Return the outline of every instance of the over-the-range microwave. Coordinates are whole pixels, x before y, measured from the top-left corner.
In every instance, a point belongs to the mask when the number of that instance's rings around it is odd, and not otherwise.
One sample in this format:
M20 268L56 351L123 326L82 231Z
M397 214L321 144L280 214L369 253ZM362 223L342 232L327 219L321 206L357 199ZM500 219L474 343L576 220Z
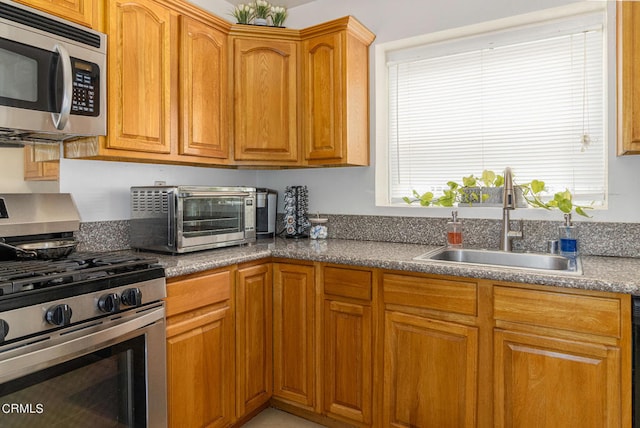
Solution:
M256 242L256 189L249 187L168 186L137 186L131 188L131 203L130 242L132 248L171 253L182 253L234 245Z
M106 135L106 48L107 40L106 35L76 24L8 0L0 0L0 143L19 143L23 141L60 141L74 137Z

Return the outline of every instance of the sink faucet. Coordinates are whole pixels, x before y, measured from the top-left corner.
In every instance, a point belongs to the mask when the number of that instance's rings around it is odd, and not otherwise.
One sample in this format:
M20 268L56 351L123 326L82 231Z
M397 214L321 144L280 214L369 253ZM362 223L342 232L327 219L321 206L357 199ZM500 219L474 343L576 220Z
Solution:
M523 238L522 227L522 222L521 225L520 231L510 230L510 211L516 209L516 196L514 190L512 174L511 168L507 167L504 172L504 183L503 206L503 210L502 229L500 247L500 251L512 251L512 240L515 238Z

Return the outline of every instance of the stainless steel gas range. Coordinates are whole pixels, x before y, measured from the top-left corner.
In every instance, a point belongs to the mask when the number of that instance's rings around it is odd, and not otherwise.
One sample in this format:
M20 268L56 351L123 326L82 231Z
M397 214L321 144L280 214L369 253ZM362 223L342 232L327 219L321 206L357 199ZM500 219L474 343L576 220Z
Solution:
M164 303L166 292L164 269L158 265L156 259L129 252L99 253L73 253L53 260L39 254L27 254L16 251L13 260L5 254L0 264L0 420L2 426L99 427L163 427L167 426ZM18 205L11 206L12 197L0 196L0 215L3 203L10 216L0 219L0 236L15 246L44 239L58 242L62 233L68 240L69 226L75 222L58 221L59 226L45 220L40 222L45 233L3 236L3 231L33 230L35 222L22 223ZM66 207L73 218L75 208Z

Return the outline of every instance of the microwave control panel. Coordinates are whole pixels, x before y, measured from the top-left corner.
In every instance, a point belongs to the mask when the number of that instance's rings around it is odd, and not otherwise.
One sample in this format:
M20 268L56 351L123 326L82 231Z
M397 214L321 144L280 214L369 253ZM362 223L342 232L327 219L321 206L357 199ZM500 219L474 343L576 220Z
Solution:
M71 114L96 117L100 115L99 84L100 74L98 65L96 64L72 58L73 90Z

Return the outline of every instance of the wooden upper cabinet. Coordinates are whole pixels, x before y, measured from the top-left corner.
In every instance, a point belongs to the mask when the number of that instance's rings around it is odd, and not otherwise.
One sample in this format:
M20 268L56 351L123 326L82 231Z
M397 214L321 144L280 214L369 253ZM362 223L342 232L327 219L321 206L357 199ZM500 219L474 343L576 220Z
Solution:
M39 161L36 154L38 149L42 147L47 151L54 149L59 152L59 148L54 145L33 145L29 144L24 146L24 181L55 181L59 180L60 165L59 160Z
M369 165L369 60L368 49L374 38L373 34L352 17L337 19L302 31L303 46L302 51L302 121L305 158L308 163L314 165Z
M76 23L82 25L92 28L96 27L96 19L98 11L98 0L14 0L18 2Z
M113 0L108 2L108 32L109 36L108 55L109 83L109 116L107 148L157 153L171 153L171 70L170 53L177 48L171 42L171 11L150 0L137 0L133 1Z
M190 155L225 159L229 158L227 103L227 42L225 33L199 21L185 16L180 16L180 100L181 114L179 152L182 155Z
M640 57L637 53L640 48L640 3L632 1L619 1L617 5L617 113L618 120L617 127L617 155L634 154L640 154Z
M233 43L234 137L234 161L247 161L251 164L274 164L283 165L289 163L295 164L299 160L298 139L298 126L297 55L298 45L296 41L255 38L240 38L232 37Z
M108 136L95 141L65 142L65 156L75 158L83 157L163 163L220 165L228 163L229 154L228 49L227 35L230 24L186 2L167 0L162 2L151 0L114 0L105 2L105 23L108 37Z

